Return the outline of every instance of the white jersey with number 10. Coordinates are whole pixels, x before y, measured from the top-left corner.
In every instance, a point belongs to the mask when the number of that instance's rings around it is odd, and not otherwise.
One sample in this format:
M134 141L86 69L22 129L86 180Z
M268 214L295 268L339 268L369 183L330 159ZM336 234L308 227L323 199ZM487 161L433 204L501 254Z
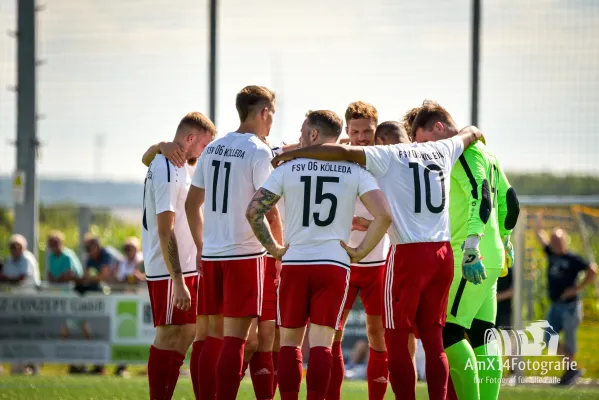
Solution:
M279 196L285 196L285 240L290 246L283 259L283 264L331 264L349 268L349 257L340 244L341 240L348 242L357 198L370 191L378 189L376 181L372 175L359 165L346 162L327 162L308 159L297 159L286 163L276 169L262 187Z
M449 197L451 169L464 150L463 141L458 135L452 138L433 142L364 147L366 158L366 167L377 179L390 204L393 219L393 223L389 231L392 244L439 242L450 240L449 221Z
M255 236L245 216L247 207L257 189L261 187L272 171L271 165L272 153L269 147L253 134L233 132L211 143L202 154L192 181L192 185L205 190L203 244L202 259L217 261L256 258L265 254L265 250Z

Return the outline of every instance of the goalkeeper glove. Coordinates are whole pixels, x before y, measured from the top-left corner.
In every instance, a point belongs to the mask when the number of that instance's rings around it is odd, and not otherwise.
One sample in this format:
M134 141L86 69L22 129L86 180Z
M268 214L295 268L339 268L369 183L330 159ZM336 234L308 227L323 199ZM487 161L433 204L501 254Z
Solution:
M506 235L502 237L505 254L505 261L503 269L499 277L505 277L508 273L508 268L512 267L514 263L514 251L513 246L510 239L510 235Z
M467 281L476 285L482 283L487 277L485 268L482 262L482 258L478 246L481 238L476 235L468 237L462 246L464 253L462 263L462 270L463 276Z

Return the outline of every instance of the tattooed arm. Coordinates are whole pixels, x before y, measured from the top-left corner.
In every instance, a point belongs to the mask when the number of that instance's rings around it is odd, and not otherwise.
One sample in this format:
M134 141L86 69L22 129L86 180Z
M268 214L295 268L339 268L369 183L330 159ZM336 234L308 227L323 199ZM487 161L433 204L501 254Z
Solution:
M164 212L157 215L158 233L160 241L160 245L165 263L172 280L177 279L182 276L182 271L179 259L179 257L177 241L174 230L175 216L175 212Z
M265 215L273 208L276 210L275 205L281 197L263 188L260 188L255 194L247 208L246 212L246 216L256 237L260 242L273 257L280 260L286 251L286 248L279 245L273 236L270 228L265 219Z
M186 286L179 258L177 239L174 231L175 217L175 213L170 211L166 211L157 215L158 233L163 257L173 283L172 301L175 307L184 311L190 310L191 305L191 296L189 290Z

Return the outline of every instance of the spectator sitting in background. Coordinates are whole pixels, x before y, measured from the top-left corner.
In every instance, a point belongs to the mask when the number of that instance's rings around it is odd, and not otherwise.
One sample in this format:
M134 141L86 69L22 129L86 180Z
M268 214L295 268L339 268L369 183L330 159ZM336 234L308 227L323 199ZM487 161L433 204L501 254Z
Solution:
M40 285L40 275L37 261L32 253L27 248L27 242L24 236L19 234L15 234L10 237L8 242L10 251L10 256L6 259L0 274L0 282L16 285L20 285L20 287L34 288ZM39 365L35 364L31 364L27 365L18 363L11 364L11 374L21 374L27 372L37 375L39 372Z
M88 291L100 291L102 287L102 283L110 279L113 274L113 270L114 260L106 250L101 246L99 238L91 234L87 234L84 238L84 247L86 254L85 268L83 277L76 286L75 290L82 294ZM103 375L105 370L103 365L97 365L89 372L92 374L98 374Z
M64 247L64 235L59 231L53 231L48 235L47 248L47 262L46 266L48 273L48 281L54 283L63 283L77 280L83 276L83 270L78 257L74 251L68 248Z
M117 282L127 282L131 284L136 284L141 281L145 281L145 274L139 270L143 259L143 255L140 251L140 241L135 237L130 237L125 242L123 246L124 259L119 262L116 270L116 274L115 278Z
M83 277L76 286L76 290L82 294L88 291L101 291L101 282L105 282L111 277L114 263L113 259L110 255L101 245L98 237L89 234L84 237L84 246L87 257L86 258Z
M37 287L40 283L40 276L38 264L36 258L31 252L27 250L27 242L24 236L16 234L10 237L8 242L10 251L10 256L6 259L0 275L0 282L15 284L20 284L27 287Z
M567 240L567 233L561 229L555 229L550 238L543 229L542 222L542 212L537 215L537 238L543 247L548 259L547 275L548 279L548 290L551 304L548 316L548 322L556 333L564 332L559 344L558 353L568 358L568 369L561 378L560 385L567 385L574 384L582 375L582 370L571 368L577 349L577 331L582 319L582 304L579 299L579 295L585 287L589 285L597 278L597 266L568 251ZM578 277L581 271L584 275L578 284Z

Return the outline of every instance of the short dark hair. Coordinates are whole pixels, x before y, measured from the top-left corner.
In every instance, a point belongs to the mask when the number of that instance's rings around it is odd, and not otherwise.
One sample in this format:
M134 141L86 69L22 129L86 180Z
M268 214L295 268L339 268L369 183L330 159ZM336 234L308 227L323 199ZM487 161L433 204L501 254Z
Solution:
M318 110L314 111L309 111L306 113L306 117L311 128L317 129L319 133L330 138L338 139L342 131L343 125L343 120L335 112L328 110Z
M216 136L216 129L212 121L206 116L199 112L190 112L183 117L180 122L177 128L177 132L185 128L190 128L195 129L209 133L213 140Z
M436 122L440 122L452 126L456 126L449 112L436 102L429 100L425 100L423 104L419 109L412 124L411 130L411 134L415 135L417 130L420 128L430 131Z
M353 119L370 119L374 120L375 125L378 124L378 113L375 107L368 103L361 101L350 103L345 113L345 122L349 127L349 121Z
M404 125L397 121L386 121L379 124L375 132L375 140L380 137L381 138L390 138L394 144L402 143L402 139L410 139L404 127Z
M241 122L243 122L247 119L249 115L264 107L273 107L275 99L275 93L269 89L262 86L252 85L244 88L236 95L236 106L239 116Z

